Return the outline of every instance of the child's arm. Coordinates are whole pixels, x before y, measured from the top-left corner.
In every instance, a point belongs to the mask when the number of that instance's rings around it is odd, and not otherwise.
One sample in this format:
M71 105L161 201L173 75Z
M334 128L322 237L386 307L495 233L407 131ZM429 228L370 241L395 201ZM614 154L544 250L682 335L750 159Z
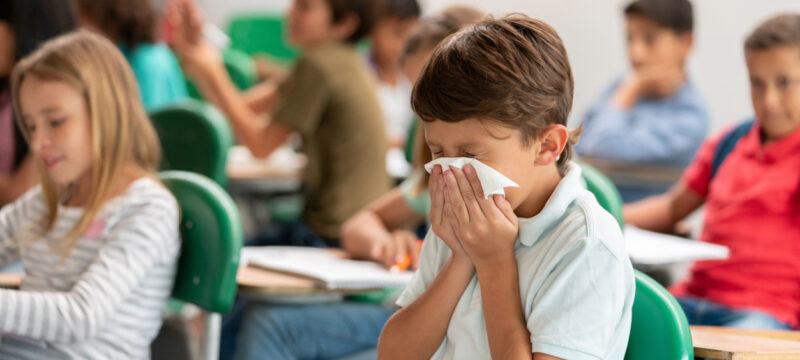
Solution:
M441 166L436 166L431 176L429 184L431 199L430 221L432 228L423 244L422 259L417 273L398 301L404 307L396 312L385 325L378 344L379 357L383 359L430 358L440 346L446 334L452 314L462 295L474 275L474 267L456 238L450 218L450 211L445 200ZM436 265L433 261L439 253L439 243L437 237L451 249L451 255L440 269L435 269ZM410 298L421 294L409 304L406 294L411 294Z
M586 156L628 163L649 163L669 165L688 162L697 150L707 133L709 120L708 113L699 99L686 99L679 101L669 100L671 104L644 104L635 109L625 108L623 104L631 100L632 85L622 83L619 88L620 93L609 98L605 97L588 113L583 122L584 135L578 145L579 153Z
M206 99L220 109L226 116L231 124L237 138L257 157L267 157L285 142L293 130L286 126L272 121L268 113L257 113L254 109L266 108L274 102L273 95L266 96L267 99L259 99L251 95L242 96L229 77L217 49L202 37L202 25L204 20L193 2L189 0L177 0L170 3L167 10L167 16L176 28L173 40L174 47L181 56L186 73L195 80L200 91Z
M178 210L174 200L166 197L151 200L140 214L133 214L108 231L111 240L98 253L94 261L69 292L16 291L0 289L0 332L8 333L51 342L78 342L94 337L115 314L119 306L130 297L132 291L144 281L165 283L165 287L171 287L172 279L147 277L158 264L175 261L180 245L178 234Z
M453 169L444 176L449 200L454 220L457 224L456 236L475 265L480 286L482 303L490 351L493 358L502 359L510 358L517 359L532 357L530 334L527 329L520 299L519 276L514 250L518 229L518 220L506 198L496 195L489 199L485 199L481 184L473 167L468 165L462 169Z
M41 197L41 190L32 190L21 196L15 201L4 206L0 207L0 265L4 265L18 259L20 255L17 237L23 234L18 234L25 226L31 226L33 222L38 221L42 218L45 205Z
M265 81L249 89L242 94L247 104L251 111L257 114L270 113L274 106L277 99L277 88L275 83L271 81Z
M416 359L431 358L444 340L450 319L461 296L474 274L473 266L469 260L462 257L453 256L444 265L426 290L412 303L406 307L399 309L389 320L384 327L379 340L378 349L379 359Z
M682 183L678 183L668 192L664 194L651 197L625 206L623 211L625 222L640 228L660 232L669 233L674 232L675 224L703 205L704 199L689 189Z
M417 236L407 229L419 223L424 219L408 206L402 194L402 190L398 187L386 194L346 221L342 227L341 245L350 253L360 258L382 261L387 268L397 262L408 254L412 255L414 267L418 264L418 257Z

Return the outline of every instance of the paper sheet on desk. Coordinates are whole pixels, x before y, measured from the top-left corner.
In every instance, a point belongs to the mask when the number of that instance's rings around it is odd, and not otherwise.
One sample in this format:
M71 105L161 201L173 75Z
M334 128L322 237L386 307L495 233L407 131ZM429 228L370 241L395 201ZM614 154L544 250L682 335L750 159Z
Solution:
M242 263L246 263L271 270L289 273L312 278L320 281L328 290L352 290L403 287L411 280L413 273L409 271L398 274L390 272L375 262L344 259L327 250L319 248L301 247L269 246L265 247L245 247L242 251Z
M626 225L624 234L626 249L631 260L634 264L655 265L660 265L695 261L701 260L727 259L730 250L724 246L686 239L675 236L657 233L639 229L631 225Z
M475 159L463 157L455 158L438 158L424 165L425 169L428 173L431 173L435 165L441 165L443 171L447 171L449 166L452 166L460 169L467 164L472 165L475 169L482 186L485 198L495 194L505 195L504 187L519 187L519 185L491 167Z

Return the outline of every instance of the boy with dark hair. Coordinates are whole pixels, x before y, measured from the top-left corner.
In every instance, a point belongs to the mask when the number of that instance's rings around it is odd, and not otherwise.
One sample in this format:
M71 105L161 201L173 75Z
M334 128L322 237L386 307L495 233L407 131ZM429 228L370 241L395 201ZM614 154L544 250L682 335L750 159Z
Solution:
M693 43L693 19L692 6L688 0L635 0L624 9L627 32L627 49L632 72L612 84L592 107L584 119L582 140L577 150L580 155L612 164L641 165L682 168L688 165L706 135L709 123L709 115L703 99L689 80L685 70L687 58ZM663 192L666 188L649 185L617 183L624 201L629 202L651 195Z
M437 48L423 69L412 94L412 106L422 122L425 138L434 160L425 167L432 173L429 181L431 229L424 240L418 270L396 303L401 307L385 325L378 347L380 359L623 359L628 340L634 291L633 269L625 253L621 230L609 213L602 209L592 194L581 185L581 168L570 161L576 136L565 127L572 104L574 81L564 45L555 30L544 22L519 14L498 19L488 18L451 36ZM490 168L517 185L496 193L497 189L485 188L478 172Z
M757 27L745 42L744 47L755 119L714 137L704 143L694 161L686 170L680 183L667 193L627 206L625 212L626 221L639 227L657 231L670 231L678 221L702 205L707 206L700 240L727 246L730 250L729 259L697 262L693 265L689 278L672 289L691 324L749 328L784 329L800 327L800 242L800 106L800 12L773 17Z

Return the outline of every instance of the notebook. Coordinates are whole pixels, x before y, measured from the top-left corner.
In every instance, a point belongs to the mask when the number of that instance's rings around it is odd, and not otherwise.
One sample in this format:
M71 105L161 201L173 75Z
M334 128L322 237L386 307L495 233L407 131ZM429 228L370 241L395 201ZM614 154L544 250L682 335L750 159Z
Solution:
M640 229L627 224L624 231L624 236L626 244L626 249L631 260L634 264L653 265L659 265L706 260L727 259L730 250L724 246L687 239L675 236L657 233Z
M359 290L403 287L411 280L414 272L393 273L385 269L380 265L371 261L361 261L345 259L335 252L320 248L298 247L268 246L266 247L245 247L242 251L242 263L274 271L286 273L308 278L318 281L321 286L329 290Z

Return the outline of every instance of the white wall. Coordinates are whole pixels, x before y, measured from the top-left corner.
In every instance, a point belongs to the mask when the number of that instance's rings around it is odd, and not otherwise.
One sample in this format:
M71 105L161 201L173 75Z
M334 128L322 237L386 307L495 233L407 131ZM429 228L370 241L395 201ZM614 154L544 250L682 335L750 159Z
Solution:
M624 46L624 25L621 13L627 0L420 0L426 13L435 12L448 5L457 4L471 5L494 14L520 12L545 20L557 29L565 42L575 76L576 86L573 113L573 118L581 117L598 93L614 78L628 69ZM706 98L711 110L713 129L718 129L725 124L737 122L752 114L746 70L743 58L742 43L746 35L760 22L769 16L782 11L800 11L800 0L694 0L695 12L695 50L689 61L690 76ZM282 11L291 0L198 0L205 9L208 18L223 27L230 14L245 11Z

